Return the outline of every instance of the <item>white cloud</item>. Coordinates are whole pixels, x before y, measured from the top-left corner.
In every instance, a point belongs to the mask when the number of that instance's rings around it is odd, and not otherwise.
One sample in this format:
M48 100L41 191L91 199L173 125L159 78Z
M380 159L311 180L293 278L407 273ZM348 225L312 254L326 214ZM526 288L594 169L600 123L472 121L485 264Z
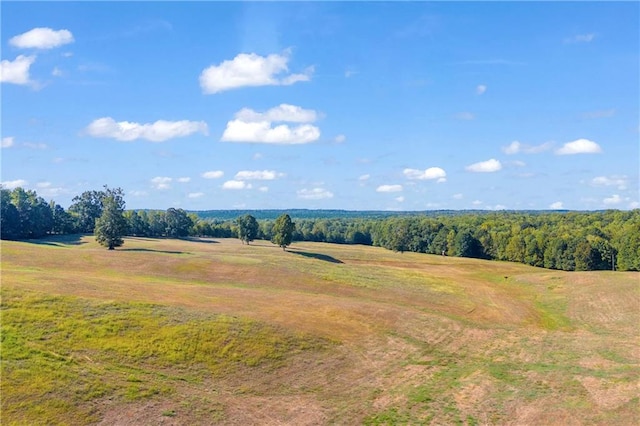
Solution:
M223 189L228 190L234 190L249 189L253 188L251 184L244 181L232 180L230 180L223 183L222 187Z
M432 167L423 171L421 170L406 168L403 172L406 178L411 179L422 180L426 180L441 179L446 178L446 172L442 168L436 167Z
M530 145L521 143L518 141L513 141L512 143L506 146L502 147L503 152L508 155L511 155L519 153L531 154L535 154L543 152L548 150L552 148L553 142L546 142L542 144L538 145Z
M636 201L632 201L634 202L629 203L629 208L631 209L635 209L640 208L640 202Z
M14 61L4 60L0 61L0 82L5 83L9 83L23 85L32 84L34 83L30 80L29 71L30 67L35 61L36 57L35 55L29 56L19 55Z
M316 200L332 198L335 195L331 192L322 188L315 188L311 189L306 189L298 190L297 193L298 198L302 199L311 200Z
M494 172L498 171L502 169L502 164L497 159L491 159L486 161L474 163L466 167L466 170L472 172Z
M357 179L362 182L366 181L370 179L370 174L365 174L363 175L362 175Z
M177 182L182 183L187 183L191 181L191 178L189 177L181 177L177 179Z
M283 177L285 174L270 170L264 170L260 171L259 170L255 171L240 171L235 175L234 180L273 180L279 177Z
M405 201L405 197L403 196L398 196L400 197L396 197L395 200L396 201L401 203Z
M509 163L510 164L516 167L525 167L526 165L526 163L520 160L516 160Z
M476 87L476 93L477 95L481 95L485 93L487 89L487 86L481 84Z
M63 76L63 73L61 69L57 67L54 67L51 74L53 75L51 76L59 77Z
M221 178L224 174L224 172L222 171L216 170L218 171L208 171L201 174L202 177L208 179L216 179Z
M28 185L28 181L21 179L17 179L19 180L6 181L0 182L0 185L5 189L14 189L20 187L24 187Z
M283 104L261 113L245 108L236 113L233 120L228 122L220 141L235 142L285 144L302 144L316 141L320 136L319 128L308 123L318 119L318 114L312 110L306 110L298 106ZM273 122L284 122L305 123L293 127L283 124L272 126Z
M558 210L563 209L563 204L560 200L549 205L549 208L554 210Z
M39 188L47 188L52 186L52 183L50 182L45 181L43 182L39 182L35 185Z
M226 60L218 65L213 65L203 70L200 76L200 86L205 94L213 94L228 90L244 87L275 85L290 85L302 81L309 81L313 72L313 67L308 68L301 74L287 74L290 51L286 50L282 55L272 54L265 57L252 53L241 53L231 60Z
M438 178L436 182L439 183L444 183L448 180L444 177L440 177L442 178Z
M338 134L334 139L334 142L338 144L344 143L346 140L346 136L342 134Z
M264 157L263 154L259 153L255 153L252 157L253 160L258 160L263 158Z
M596 36L596 34L592 33L588 33L586 34L581 34L570 37L568 37L564 39L564 43L587 43L593 41Z
M320 131L318 127L308 124L293 127L283 124L272 127L270 122L266 121L262 122L245 122L241 120L233 120L228 122L220 141L233 142L266 143L277 144L303 144L313 142L319 139L320 135Z
M262 192L267 192L269 191L269 187L265 186L262 186L257 189Z
M473 120L476 118L474 113L468 112L460 112L455 115L455 118L459 120L463 120L468 121Z
M603 176L599 176L594 178L590 182L592 186L617 186L617 188L624 191L627 187L628 178L625 176L609 176L611 177Z
M170 183L172 182L172 178L168 177L155 177L151 179L152 186L156 189L161 190L166 190L171 188Z
M463 198L463 194L461 193L457 193L452 196L452 198L457 199L458 199L458 200Z
M24 33L13 37L9 40L9 44L15 47L26 49L28 48L43 49L50 49L74 42L74 39L72 33L66 29L58 30L57 31L50 28L36 28Z
M90 136L94 137L111 138L122 141L132 141L138 139L145 139L154 142L158 142L165 141L169 139L188 136L197 132L208 135L208 127L206 123L202 121L198 122L185 120L177 121L171 121L159 120L153 123L142 124L138 123L125 121L117 122L112 117L104 117L93 121L85 130Z
M617 194L615 194L610 197L606 198L602 200L604 204L609 205L613 205L621 203L624 200Z
M482 204L482 201L478 200L473 200L471 204L475 206L478 206Z
M199 198L205 195L201 192L196 192L194 193L189 193L187 196L187 197L192 199Z
M579 139L574 141L566 143L560 148L555 151L556 155L563 155L586 154L590 154L603 152L601 148L596 142L591 141L587 139Z
M345 74L345 78L348 78L356 74L358 74L358 71L351 67L350 67L346 69Z
M144 197L148 195L147 191L133 190L127 193L127 195L130 195L134 197Z
M257 112L249 108L243 108L235 114L235 119L245 122L261 122L265 121L272 122L284 122L307 123L313 122L318 119L318 115L317 111L304 109L298 106L287 104L281 104L278 106L270 109L262 113Z
M389 192L399 192L403 190L403 189L402 185L396 185L398 184L394 185L382 185L377 187L376 191L384 193Z
M14 137L3 137L0 144L1 148L8 148L14 146Z

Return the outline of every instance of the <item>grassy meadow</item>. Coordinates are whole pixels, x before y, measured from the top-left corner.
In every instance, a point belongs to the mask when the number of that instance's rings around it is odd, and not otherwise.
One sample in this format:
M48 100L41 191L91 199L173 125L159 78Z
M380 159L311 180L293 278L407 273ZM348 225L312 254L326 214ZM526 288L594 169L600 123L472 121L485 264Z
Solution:
M508 263L388 251L383 248L296 242L285 252L265 240L242 246L239 240L199 239L182 240L127 238L123 247L111 252L99 246L91 236L67 236L28 242L1 242L1 421L3 425L73 424L172 425L221 424L297 425L488 424L628 425L640 423L640 273L627 272L561 272Z

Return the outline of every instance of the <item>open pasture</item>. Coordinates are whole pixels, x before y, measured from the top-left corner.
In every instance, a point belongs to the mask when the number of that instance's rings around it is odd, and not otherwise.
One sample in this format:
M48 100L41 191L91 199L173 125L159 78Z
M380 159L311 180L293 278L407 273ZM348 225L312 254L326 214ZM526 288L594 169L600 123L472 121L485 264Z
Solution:
M388 251L382 248L295 242L286 253L265 240L242 246L239 240L211 239L182 240L126 238L124 247L109 252L87 236L2 243L2 424L310 424L589 424L626 425L640 422L639 392L640 356L640 274L634 273L549 271L517 264Z

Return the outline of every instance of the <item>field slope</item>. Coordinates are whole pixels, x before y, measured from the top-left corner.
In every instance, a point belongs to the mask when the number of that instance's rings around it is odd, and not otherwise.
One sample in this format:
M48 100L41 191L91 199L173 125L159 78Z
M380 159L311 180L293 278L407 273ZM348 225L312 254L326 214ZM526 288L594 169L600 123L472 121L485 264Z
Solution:
M98 246L92 237L63 237L31 242L2 242L2 343L1 424L238 424L282 425L357 424L496 424L627 425L640 423L639 391L640 365L640 275L636 273L550 271L516 264L388 251L380 248L296 242L286 253L266 241L243 246L238 240L175 240L128 238L122 248L110 252Z

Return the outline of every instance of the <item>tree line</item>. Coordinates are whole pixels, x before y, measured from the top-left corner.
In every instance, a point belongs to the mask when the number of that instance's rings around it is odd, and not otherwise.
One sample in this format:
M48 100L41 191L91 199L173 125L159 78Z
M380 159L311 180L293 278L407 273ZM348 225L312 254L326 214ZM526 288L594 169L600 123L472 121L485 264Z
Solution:
M110 189L105 186L103 190L85 192L75 198L67 211L54 202L47 202L33 191L17 188L13 190L2 189L0 235L2 239L23 239L38 238L52 234L95 233L99 236L115 231L131 236L177 238L191 236L222 238L239 238L247 244L256 239L269 240L284 248L294 241L309 241L348 244L374 245L399 252L414 252L517 262L540 267L563 270L640 270L640 209L625 211L612 210L593 212L478 212L464 214L435 216L405 214L391 217L359 217L352 213L349 217L313 218L296 218L295 225L288 214L282 214L276 219L257 219L248 213L232 219L203 218L196 213L174 208L165 210L125 210L122 189ZM121 244L121 239L104 240L105 246ZM99 219L108 213L112 219Z

